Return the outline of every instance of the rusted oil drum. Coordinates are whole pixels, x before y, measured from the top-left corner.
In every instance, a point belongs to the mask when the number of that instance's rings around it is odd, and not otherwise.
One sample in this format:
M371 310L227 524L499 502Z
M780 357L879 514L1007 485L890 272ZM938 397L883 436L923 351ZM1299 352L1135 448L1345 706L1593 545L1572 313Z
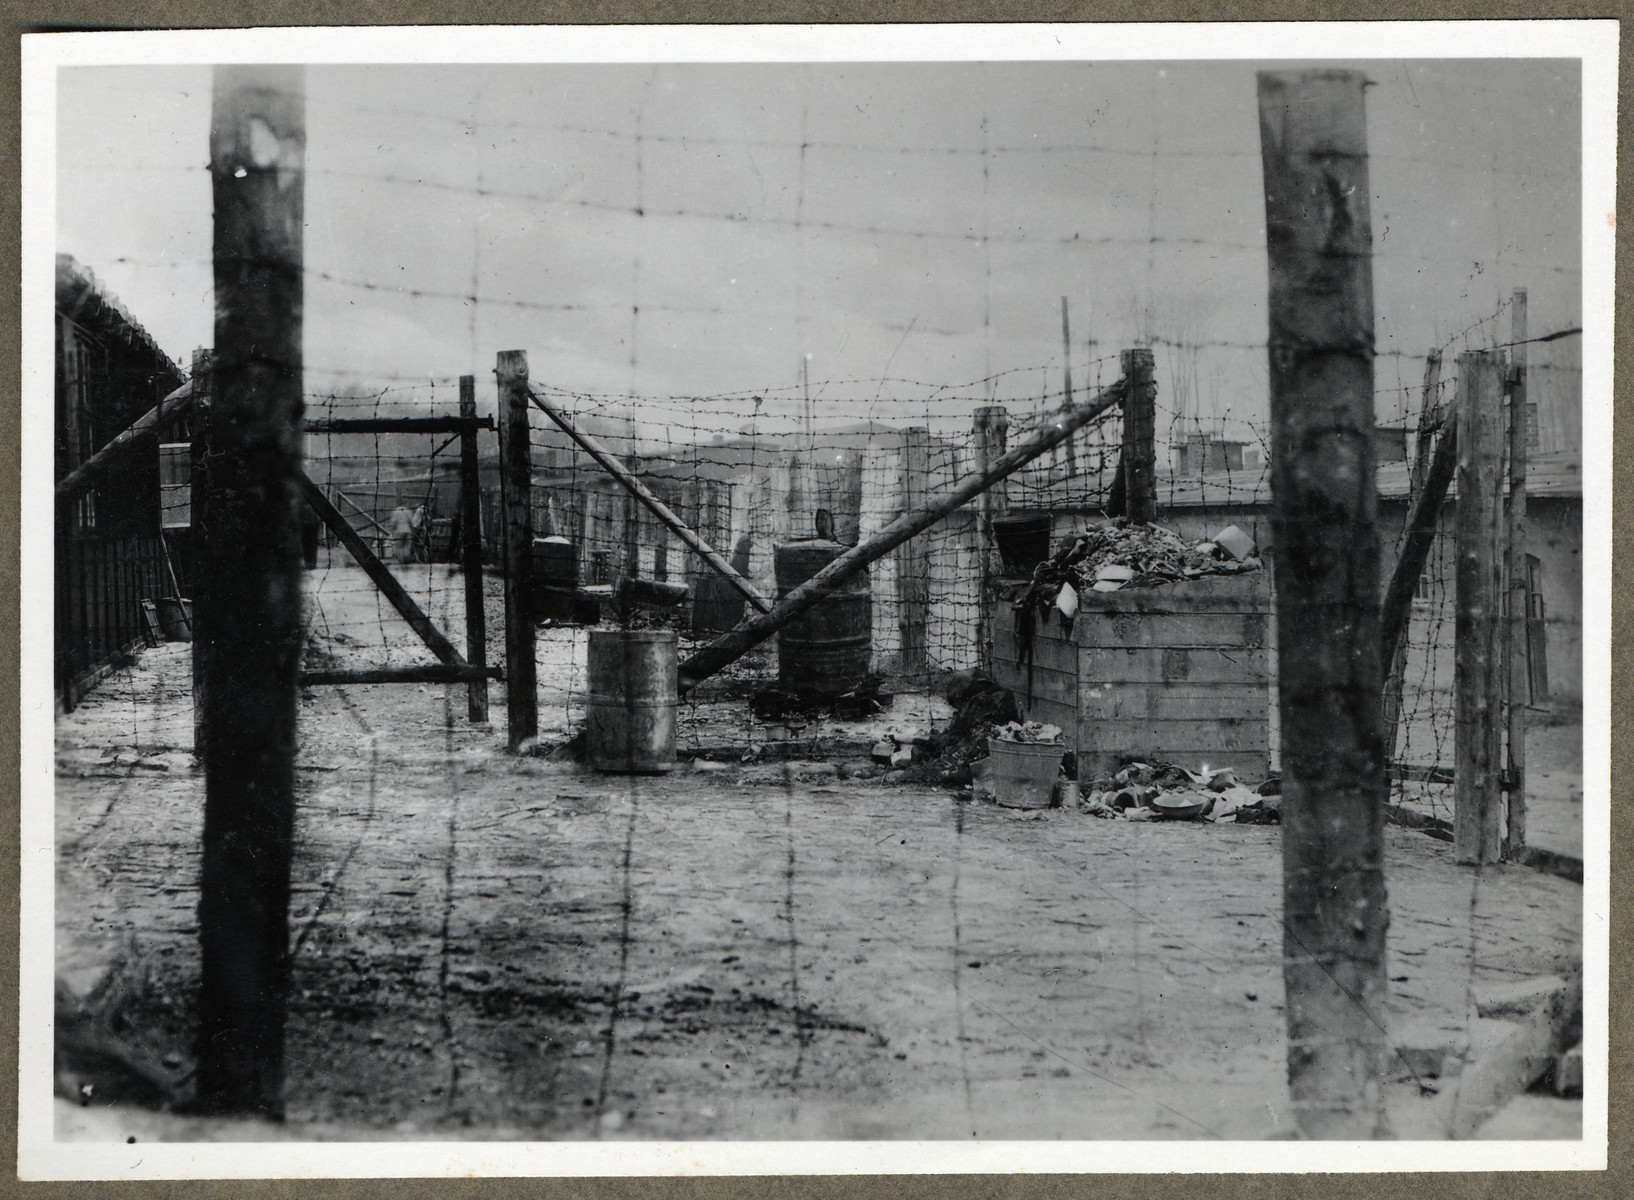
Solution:
M587 751L592 766L599 771L625 773L658 773L672 770L675 764L677 693L677 634L668 630L592 630L589 635L588 658L589 702L587 712Z
M779 632L779 686L797 695L840 696L861 685L869 671L871 656L871 593L866 569L854 575L804 614L788 623ZM815 575L849 547L824 539L811 539L778 545L774 552L774 569L780 598Z
M1051 518L1049 514L1012 514L993 518L992 527L1004 577L1031 579L1037 565L1049 557L1051 533Z

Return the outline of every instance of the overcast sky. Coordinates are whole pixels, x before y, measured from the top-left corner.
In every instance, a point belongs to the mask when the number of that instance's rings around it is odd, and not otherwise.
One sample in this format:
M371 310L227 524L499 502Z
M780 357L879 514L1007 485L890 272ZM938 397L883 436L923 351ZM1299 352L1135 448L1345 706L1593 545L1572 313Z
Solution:
M307 69L307 388L437 380L401 396L451 407L456 375L474 373L486 402L496 350L525 348L535 381L620 402L634 394L642 420L711 432L736 428L760 393L771 416L797 413L802 356L808 355L819 420L967 421L971 405L997 399L1024 407L1062 386L1061 296L1070 302L1075 384L1116 379L1116 350L1155 336L1161 406L1263 426L1266 418L1264 211L1253 63L382 66ZM1533 333L1580 323L1580 83L1575 61L1366 62L1374 230L1380 420L1393 418L1423 370L1419 356L1494 310L1516 285L1528 288ZM208 67L72 67L59 73L58 247L91 268L179 363L211 339ZM1507 340L1507 317L1467 336L1471 346Z

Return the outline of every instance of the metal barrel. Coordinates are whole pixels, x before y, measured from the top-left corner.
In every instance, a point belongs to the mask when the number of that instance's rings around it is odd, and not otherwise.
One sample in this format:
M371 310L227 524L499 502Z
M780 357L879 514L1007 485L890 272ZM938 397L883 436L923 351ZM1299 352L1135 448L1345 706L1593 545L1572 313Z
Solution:
M677 695L677 636L672 630L592 630L589 635L588 656L589 702L587 712L587 747L590 764L599 771L625 773L658 773L672 770L675 762Z
M867 572L861 570L801 616L789 621L779 632L779 686L797 695L840 696L859 686L869 673L871 654L871 594ZM822 538L777 545L774 554L774 567L780 599L820 571L849 547Z
M992 518L994 538L1001 562L1001 570L1006 578L1031 578L1037 565L1049 556L1051 532L1051 517L1047 514L1015 514Z

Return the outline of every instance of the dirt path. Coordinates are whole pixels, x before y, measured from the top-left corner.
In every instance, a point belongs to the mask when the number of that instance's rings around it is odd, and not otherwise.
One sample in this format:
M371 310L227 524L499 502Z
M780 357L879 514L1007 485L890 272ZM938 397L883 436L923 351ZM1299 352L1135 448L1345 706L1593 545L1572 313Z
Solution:
M288 1136L583 1138L1259 1138L1286 1131L1279 911L1281 856L1276 828L1101 821L1067 810L1023 815L931 790L838 780L824 768L760 764L627 779L499 753L499 733L463 722L463 689L403 686L316 690L304 699L294 908L295 990L289 1033ZM109 1023L181 1078L191 1064L191 993L198 971L194 905L203 780L192 769L186 647L160 647L58 724L59 958L71 977L89 981L115 955L123 958L101 1000ZM1391 1027L1462 1037L1474 983L1551 972L1581 944L1581 889L1524 868L1458 869L1445 845L1408 830L1389 829Z

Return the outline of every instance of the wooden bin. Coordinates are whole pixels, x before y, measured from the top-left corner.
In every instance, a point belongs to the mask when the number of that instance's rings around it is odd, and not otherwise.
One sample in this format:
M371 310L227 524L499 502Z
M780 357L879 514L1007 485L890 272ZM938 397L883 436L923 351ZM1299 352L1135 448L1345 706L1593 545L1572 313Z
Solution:
M1059 725L1078 758L1078 779L1086 781L1112 773L1128 758L1173 762L1191 769L1229 767L1246 779L1262 779L1269 773L1271 680L1269 674L1270 604L1268 572L1261 571L1235 576L1215 576L1153 588L1084 593L1070 634L1054 612L1035 621L1031 674L1015 640L1015 611L1001 600L994 623L993 674L999 683L1013 692L1026 718Z

